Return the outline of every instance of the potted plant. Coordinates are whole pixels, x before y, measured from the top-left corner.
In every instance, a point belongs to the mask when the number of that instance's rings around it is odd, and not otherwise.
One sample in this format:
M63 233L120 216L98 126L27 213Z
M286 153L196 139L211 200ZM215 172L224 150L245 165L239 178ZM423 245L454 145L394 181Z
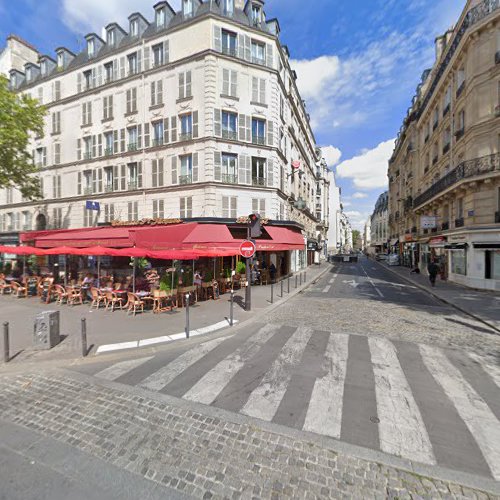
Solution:
M242 276L244 276L246 273L246 266L244 262L240 261L239 261L236 266L236 274Z

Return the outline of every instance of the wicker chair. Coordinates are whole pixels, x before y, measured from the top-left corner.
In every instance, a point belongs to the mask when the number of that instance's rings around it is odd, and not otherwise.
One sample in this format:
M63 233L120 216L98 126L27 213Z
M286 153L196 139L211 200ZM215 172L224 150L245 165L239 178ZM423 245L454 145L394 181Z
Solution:
M54 290L56 297L56 304L61 305L66 301L67 303L68 299L68 293L64 288L64 287L60 285L56 285L54 286Z
M27 297L27 287L26 287L15 281L11 282L12 293L16 295L17 298L26 297Z
M138 309L142 312L144 312L144 301L143 301L136 295L130 292L127 293L128 303L127 314L131 312L133 312L134 316L135 316Z
M125 300L114 292L110 291L104 294L105 296L105 306L107 311L110 306L111 308L111 312L113 312L116 304L117 305L118 305L120 309L123 309L124 304L123 301Z
M92 298L91 308L94 307L98 309L101 305L101 304L106 305L106 299L104 295L98 288L92 287L91 286L90 290Z
M83 305L83 297L82 290L80 289L74 288L70 288L68 292L67 304L72 306L76 304L77 303L81 305Z
M2 295L6 293L10 293L12 292L12 288L11 285L7 284L5 280L2 278L0 278L0 294Z

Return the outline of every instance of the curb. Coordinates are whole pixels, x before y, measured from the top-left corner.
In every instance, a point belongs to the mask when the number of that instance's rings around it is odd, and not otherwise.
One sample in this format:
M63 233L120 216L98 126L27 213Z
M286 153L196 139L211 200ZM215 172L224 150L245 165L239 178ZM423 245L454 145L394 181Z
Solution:
M447 299L442 297L428 288L415 281L410 278L400 274L395 271L389 266L380 264L379 262L375 262L381 267L388 270L393 274L408 282L422 290L426 292L430 295L444 303L451 306L464 314L469 316L482 323L492 329L498 334L500 334L500 328L499 328L485 320L479 316L466 310Z

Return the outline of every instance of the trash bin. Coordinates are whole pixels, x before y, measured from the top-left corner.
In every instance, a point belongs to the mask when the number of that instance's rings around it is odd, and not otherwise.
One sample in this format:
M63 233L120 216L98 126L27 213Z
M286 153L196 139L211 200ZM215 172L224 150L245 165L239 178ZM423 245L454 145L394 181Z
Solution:
M36 349L50 349L60 343L60 311L44 311L36 316L34 325L33 346Z

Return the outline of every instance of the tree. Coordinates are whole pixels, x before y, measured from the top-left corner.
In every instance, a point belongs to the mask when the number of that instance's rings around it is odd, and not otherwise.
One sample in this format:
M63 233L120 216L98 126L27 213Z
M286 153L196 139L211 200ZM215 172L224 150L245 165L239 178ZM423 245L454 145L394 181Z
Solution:
M7 78L0 76L0 189L12 187L19 189L24 197L31 200L41 197L39 176L35 175L39 170L34 164L32 156L28 151L30 135L43 136L44 117L47 111L36 100L27 95L19 95L9 90Z
M360 238L361 236L360 231L356 230L353 230L352 233L353 248L357 248L358 243L360 243Z

